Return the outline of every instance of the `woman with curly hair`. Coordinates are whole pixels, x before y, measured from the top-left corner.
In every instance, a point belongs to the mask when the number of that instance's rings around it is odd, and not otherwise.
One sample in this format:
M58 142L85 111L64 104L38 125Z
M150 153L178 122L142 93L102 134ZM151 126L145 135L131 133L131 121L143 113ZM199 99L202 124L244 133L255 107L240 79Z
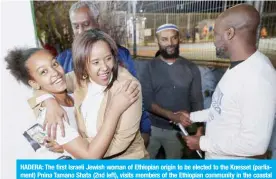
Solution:
M72 48L74 67L74 72L68 73L67 84L68 89L74 91L77 120L80 134L89 141L93 141L101 127L105 122L104 115L110 102L107 97L112 94L117 90L122 88L122 84L127 80L135 81L138 85L139 90L141 89L139 81L135 78L124 68L118 65L117 52L117 46L113 39L107 34L97 29L93 29L84 32L75 37ZM124 111L120 117L118 127L117 127L112 140L107 150L104 155L104 158L137 159L148 158L148 154L145 148L143 139L139 130L142 111L142 97L141 92L139 92L137 101L136 101ZM49 113L54 115L58 113L58 107L56 100L48 99L44 101ZM52 124L60 123L61 125L64 121L55 121L56 117L48 119L48 128L51 129ZM36 98L40 96L41 98L41 91L36 93L35 98L31 100L31 106L33 107L37 106Z
M45 117L46 109L44 105L39 106L36 123L32 126L23 134L36 152L35 158L59 158L65 155L71 156L74 158L85 158L90 159L103 157L110 144L118 124L121 114L133 103L137 100L139 91L137 88L137 84L135 84L129 80L122 84L122 88L117 90L113 94L108 96L109 103L107 109L103 115L105 120L94 139L89 142L80 135L74 112L74 96L67 93L67 87L63 69L58 63L51 53L43 49L35 48L16 48L8 52L10 53L4 58L7 63L7 68L14 77L18 81L37 90L42 90L52 95L62 108L66 111L70 121L64 123L64 128L67 135L63 138L60 131L57 132L57 137L56 141L61 145L66 152L65 154L57 153L49 151L45 146L49 144L50 141L47 137L46 133L43 131L42 126L45 121Z

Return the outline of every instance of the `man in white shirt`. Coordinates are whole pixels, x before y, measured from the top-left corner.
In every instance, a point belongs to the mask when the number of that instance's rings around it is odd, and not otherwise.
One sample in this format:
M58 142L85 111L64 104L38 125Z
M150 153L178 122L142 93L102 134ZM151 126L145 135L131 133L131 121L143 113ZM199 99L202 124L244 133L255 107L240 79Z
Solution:
M231 65L218 84L215 90L210 108L202 111L192 112L189 117L192 122L206 122L206 134L201 136L199 135L184 137L189 148L195 150L199 149L206 152L205 158L214 159L264 158L271 137L276 109L276 72L269 59L256 49L256 40L257 29L260 22L260 16L257 10L252 6L244 4L240 4L229 9L224 12L217 18L214 29L215 39L216 53L218 57L226 58L230 58Z

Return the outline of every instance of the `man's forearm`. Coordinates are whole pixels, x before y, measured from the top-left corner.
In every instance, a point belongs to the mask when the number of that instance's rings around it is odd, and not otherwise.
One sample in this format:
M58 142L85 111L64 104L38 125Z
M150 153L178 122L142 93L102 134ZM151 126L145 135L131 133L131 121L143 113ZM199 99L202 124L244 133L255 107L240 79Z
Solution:
M170 120L169 117L170 119L170 115L174 114L173 113L172 111L165 109L154 103L152 104L151 105L151 112L166 119L166 120Z

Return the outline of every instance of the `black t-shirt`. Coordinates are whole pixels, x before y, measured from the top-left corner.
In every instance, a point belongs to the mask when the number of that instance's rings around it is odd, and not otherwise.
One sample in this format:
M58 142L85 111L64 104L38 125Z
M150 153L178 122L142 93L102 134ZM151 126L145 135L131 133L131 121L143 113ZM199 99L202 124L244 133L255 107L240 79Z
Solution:
M240 60L242 61L238 61L230 62L230 69L234 68L236 66L244 61L245 60Z

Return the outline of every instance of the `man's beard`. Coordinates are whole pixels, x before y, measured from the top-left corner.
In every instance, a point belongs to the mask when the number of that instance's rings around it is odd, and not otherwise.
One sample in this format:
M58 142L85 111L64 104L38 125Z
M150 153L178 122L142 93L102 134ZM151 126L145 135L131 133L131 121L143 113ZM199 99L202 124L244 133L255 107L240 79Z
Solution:
M226 49L223 47L217 47L216 50L216 57L219 58L228 59L229 57L230 56L226 53Z
M179 55L179 44L166 46L167 47L161 46L159 43L159 51L161 56L165 59L177 58ZM169 53L168 50L168 48L174 48L173 53Z

